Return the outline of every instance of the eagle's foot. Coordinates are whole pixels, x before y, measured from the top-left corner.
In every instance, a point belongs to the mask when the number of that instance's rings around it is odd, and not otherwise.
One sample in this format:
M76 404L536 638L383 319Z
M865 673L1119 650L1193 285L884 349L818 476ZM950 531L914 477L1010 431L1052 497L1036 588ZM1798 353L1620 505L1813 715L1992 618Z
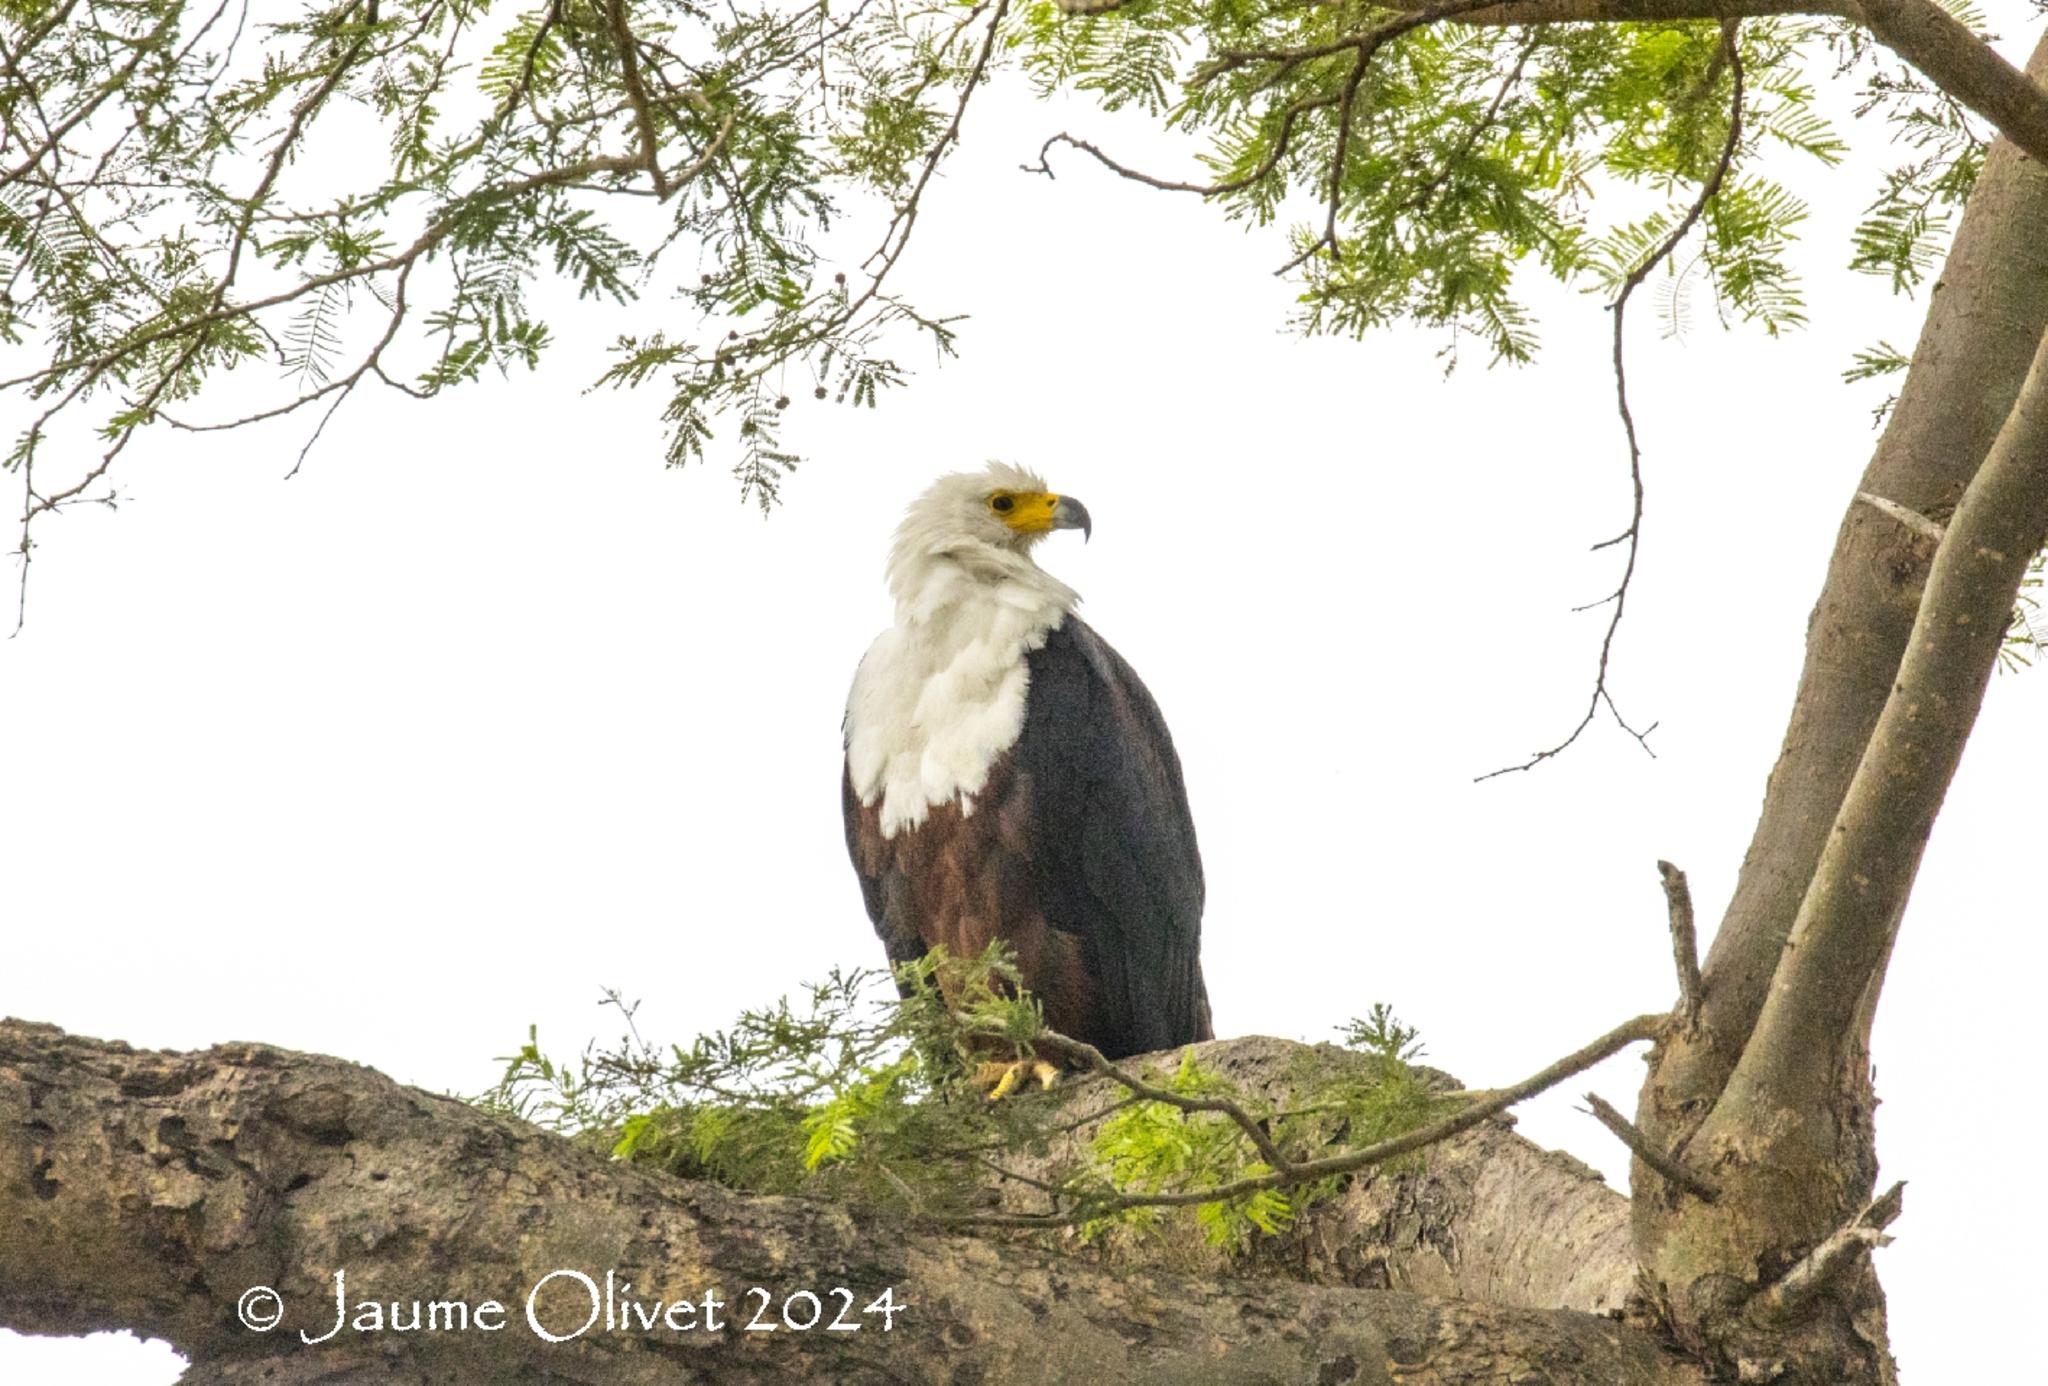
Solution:
M1041 1059L1032 1058L1006 1062L986 1062L980 1065L973 1078L975 1085L988 1089L986 1095L989 1101L1001 1100L1015 1090L1024 1076L1029 1075L1037 1080L1042 1089L1050 1089L1057 1080L1059 1069Z

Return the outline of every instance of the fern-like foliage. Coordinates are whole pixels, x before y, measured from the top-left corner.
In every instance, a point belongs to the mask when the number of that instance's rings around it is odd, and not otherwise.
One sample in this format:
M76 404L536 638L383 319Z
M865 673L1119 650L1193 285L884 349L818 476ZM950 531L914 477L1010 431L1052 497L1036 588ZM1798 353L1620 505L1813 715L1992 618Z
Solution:
M754 0L708 8L682 0L536 0L512 9L483 0L293 0L240 12L221 0L150 0L84 8L29 2L0 7L7 156L0 167L0 384L19 399L7 465L24 473L26 516L110 494L110 467L138 433L163 419L233 425L343 400L365 383L431 397L489 376L538 368L558 335L535 307L543 279L646 321L610 382L664 386L672 463L699 459L725 414L742 495L769 504L797 458L781 438L785 378L819 381L798 399L868 405L905 378L889 341L921 334L950 350L952 331L885 287L970 88L991 70L1002 4L956 10ZM828 265L816 243L848 205L878 192L893 202L886 253L864 265ZM206 415L207 385L224 369L268 358L274 395L239 418Z
M1483 342L1490 362L1528 362L1538 346L1537 326L1517 300L1517 275L1528 267L1614 292L1673 227L1717 166L1728 137L1734 69L1717 24L1690 22L1504 28L1408 24L1404 11L1352 4L1307 7L1141 0L1086 19L1066 20L1048 0L1027 11L1026 67L1042 88L1094 92L1106 107L1160 109L1170 124L1206 138L1211 197L1255 226L1294 217L1288 245L1303 285L1299 323L1306 331L1357 334L1403 318L1448 329L1453 361L1463 340ZM1806 209L1795 193L1760 172L1725 177L1683 274L1664 289L1667 325L1682 323L1688 284L1708 286L1721 315L1782 332L1805 321L1788 249ZM1734 164L1745 167L1767 143L1832 165L1845 150L1805 78L1806 55L1824 31L1803 21L1746 20L1739 34L1746 103ZM1600 223L1593 194L1600 184L1637 184L1667 199L1668 210Z
M629 1006L610 996L628 1023L624 1037L569 1064L548 1057L531 1031L484 1102L636 1161L751 1192L801 1195L971 1221L998 1199L1014 1209L1019 1192L1089 1241L1197 1237L1219 1254L1244 1255L1283 1237L1304 1210L1342 1188L1337 1178L1200 1200L1202 1191L1269 1172L1239 1124L1218 1112L1189 1113L1167 1101L1128 1098L1077 1116L1058 1090L988 1100L963 1082L988 1060L1030 1055L1043 1034L1042 1014L999 945L977 959L950 959L940 952L897 973L836 973L798 999L743 1013L733 1025L679 1046L660 1047L639 1035ZM1430 1075L1414 1067L1416 1036L1382 1007L1351 1028L1354 1053L1306 1049L1287 1078L1288 1106L1277 1108L1206 1067L1188 1050L1165 1072L1142 1075L1161 1094L1229 1100L1254 1113L1289 1160L1342 1152L1408 1131L1446 1110Z
M1152 118L1189 139L1206 181L1175 178L1250 227L1278 227L1302 331L1359 334L1403 318L1444 329L1449 363L1476 346L1491 363L1532 360L1540 333L1519 292L1531 272L1614 294L1711 185L1716 189L1655 289L1667 332L1683 330L1696 293L1722 318L1782 333L1805 321L1791 253L1805 214L1797 174L1837 163L1845 146L1815 100L1814 73L1830 54L1889 128L1901 155L1855 234L1851 262L1905 292L1925 282L1981 165L1985 134L1956 100L1882 58L1847 21L1760 16L1727 31L1710 21L1475 26L1369 1L1129 0L1106 13L1069 17L1051 0L831 4L826 0L523 0L283 0L241 13L231 0L142 0L86 8L23 0L0 8L8 156L0 168L0 389L19 404L6 464L22 474L25 518L107 494L120 453L158 421L234 423L342 401L366 383L426 397L546 361L557 334L536 310L535 285L555 280L623 320L602 384L659 391L671 465L726 450L743 497L771 505L796 462L787 410L822 403L870 406L903 381L906 342L953 350L953 322L903 300L893 283L926 196L969 119L968 97L1007 64L1037 85ZM276 396L238 420L206 414L207 387L223 370L272 363ZM865 211L882 232L853 263L826 257L827 232Z

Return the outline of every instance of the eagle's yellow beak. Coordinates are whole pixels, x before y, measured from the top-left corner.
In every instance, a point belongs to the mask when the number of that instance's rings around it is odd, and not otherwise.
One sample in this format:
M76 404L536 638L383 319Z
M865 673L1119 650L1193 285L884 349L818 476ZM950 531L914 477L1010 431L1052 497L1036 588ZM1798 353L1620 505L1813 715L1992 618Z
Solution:
M1020 533L1039 534L1058 529L1081 528L1085 539L1092 536L1092 522L1086 507L1074 498L1051 493L1016 492L1000 491L990 498L990 505L1007 526Z

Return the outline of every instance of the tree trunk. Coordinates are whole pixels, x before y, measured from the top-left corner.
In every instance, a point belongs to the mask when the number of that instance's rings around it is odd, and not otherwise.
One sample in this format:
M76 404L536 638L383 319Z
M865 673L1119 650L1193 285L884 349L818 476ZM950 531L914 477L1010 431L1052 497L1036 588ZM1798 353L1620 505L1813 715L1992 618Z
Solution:
M1679 1139L1702 1119L1743 1052L1835 817L1889 693L1912 627L1935 544L1851 495L1820 597L1810 619L1805 663L1779 759L1768 780L1762 811L1731 900L1704 967L1706 990L1698 1035L1667 1047L1644 1090L1641 1116L1645 1129ZM2010 411L2048 321L2048 173L2002 138L1992 145L1931 298L1919 341L1887 428L1855 490L1882 497L1939 522L1951 515ZM2027 68L2036 81L2048 79L2048 35Z
M398 1085L361 1066L245 1044L186 1054L138 1051L12 1020L0 1030L0 1323L26 1332L68 1334L120 1327L167 1339L190 1359L189 1383L456 1383L894 1381L1070 1382L1079 1380L1469 1383L1702 1386L1706 1378L1642 1331L1591 1313L1309 1283L1268 1274L1231 1278L1167 1274L1014 1238L974 1238L800 1199L748 1197L607 1160L528 1125ZM597 1324L568 1342L546 1342L527 1323L528 1293L553 1271L586 1273L601 1295L610 1271L618 1313L645 1311L656 1298L694 1302L683 1327ZM542 1327L566 1334L592 1311L589 1290L560 1275L534 1298ZM743 1331L760 1306L754 1285L771 1292L765 1323L808 1317L811 1290L830 1323L851 1291L850 1332ZM1471 1249L1452 1260L1512 1280L1511 1233L1481 1255L1482 1239L1449 1214L1434 1222ZM1535 1173L1542 1160L1509 1133L1475 1132L1467 1157L1505 1148ZM273 1303L242 1298L255 1285L275 1289L283 1321L264 1333L237 1322L238 1301L261 1319ZM382 1327L343 1327L325 1342L307 1343L335 1326L337 1271L353 1324L381 1305ZM450 1329L451 1303L504 1305ZM884 1332L880 1310L862 1314L887 1289L900 1311ZM1471 1204L1479 1218L1512 1202L1498 1188ZM1444 1197L1464 1179L1454 1162L1433 1174ZM705 1328L705 1292L722 1299L720 1330ZM1609 1193L1592 1219L1619 1225L1620 1201ZM1275 1062L1285 1046L1257 1039L1258 1063Z
M1924 845L1983 693L2020 575L2041 541L2036 513L2048 484L2025 454L2042 446L2040 400L2048 385L2035 358L2048 328L2048 175L2003 139L1993 145L1960 225L1890 423L1849 504L1808 634L1807 659L1783 746L1731 904L1707 961L1700 1024L1654 1054L1637 1119L1654 1143L1725 1186L1711 1208L1635 1164L1633 1212L1637 1253L1680 1337L1768 1380L1883 1382L1895 1377L1884 1337L1882 1296L1864 1257L1849 1258L1791 1322L1775 1313L1761 1339L1748 1301L1856 1217L1870 1198L1877 1172L1867 1038L1885 963ZM1941 542L1870 497L1951 528ZM2036 82L2048 76L2048 37L2028 65Z

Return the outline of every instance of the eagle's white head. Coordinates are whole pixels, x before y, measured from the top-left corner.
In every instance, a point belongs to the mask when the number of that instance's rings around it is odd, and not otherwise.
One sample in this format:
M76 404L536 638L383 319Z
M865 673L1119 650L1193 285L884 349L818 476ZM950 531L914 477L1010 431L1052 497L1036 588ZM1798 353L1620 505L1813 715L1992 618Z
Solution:
M1026 660L1060 626L1079 598L1074 591L1033 562L1029 548L1054 529L1090 527L1088 512L1077 500L1047 491L1042 478L1010 464L992 463L982 470L943 476L913 502L897 530L888 565L888 582L897 607L895 623L874 642L856 674L845 723L850 785L863 804L881 803L880 827L885 838L922 823L933 807L957 800L963 814L971 812L994 760L1014 744L1023 728L1029 681Z
M925 607L934 577L950 586L963 576L982 583L1021 583L1057 600L1061 608L1072 606L1073 594L1041 571L1028 555L1032 546L1054 530L1079 528L1087 537L1092 531L1090 516L1079 500L1049 491L1041 477L1012 463L990 462L983 470L942 475L910 506L895 535L888 565L889 586L900 607Z

